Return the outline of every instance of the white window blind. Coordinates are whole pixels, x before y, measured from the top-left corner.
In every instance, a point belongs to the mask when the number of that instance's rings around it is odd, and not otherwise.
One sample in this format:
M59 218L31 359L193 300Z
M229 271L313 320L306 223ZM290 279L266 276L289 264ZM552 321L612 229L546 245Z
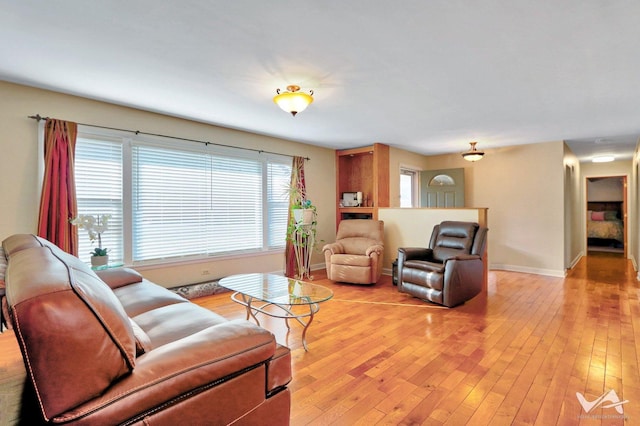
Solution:
M133 231L134 237L133 262L154 259L262 249L262 165L256 161L144 146L134 146L133 151Z
M112 214L112 221L103 246L110 248L110 261L127 264L158 263L285 248L288 206L288 187L291 170L291 159L286 157L272 156L236 149L215 150L210 147L176 146L175 141L155 141L128 139L114 135L112 139L85 134L78 138L76 156L76 176L80 214ZM80 230L81 251L86 253L86 261L92 248L84 231Z
M285 244L289 206L289 193L288 189L291 179L291 164L276 163L270 162L268 165L268 176L267 199L268 216L270 220L268 224L268 246L271 248L283 248Z
M76 142L75 163L75 178L78 210L79 214L100 215L110 214L109 228L102 236L102 246L109 249L110 263L123 263L123 197L122 142L107 139L91 139L78 137ZM97 240L93 245L90 241L86 230L78 229L79 258L86 262L90 262L90 254L97 245Z

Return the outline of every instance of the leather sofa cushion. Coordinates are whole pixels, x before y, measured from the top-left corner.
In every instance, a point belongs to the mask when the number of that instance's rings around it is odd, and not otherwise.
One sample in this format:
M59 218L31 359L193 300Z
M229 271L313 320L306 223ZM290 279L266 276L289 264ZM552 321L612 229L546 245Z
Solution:
M104 281L109 287L113 289L142 281L143 277L136 271L132 269L122 267L124 268L115 268L95 271L100 279Z
M113 292L119 300L128 316L133 318L142 313L168 305L178 303L187 303L188 301L181 296L165 289L147 280L114 289Z
M181 296L144 279L143 281L114 289L114 293L123 305L125 311L133 321L149 339L149 343L154 349L171 342L196 333L209 327L225 323L227 320L218 314L194 304Z
M151 344L154 348L158 348L164 345L197 333L205 329L218 325L226 323L227 320L215 313L192 303L186 301L183 303L172 304L154 309L143 313L132 318L148 336Z
M131 324L134 335L136 347L136 358L147 352L151 351L153 348L150 337L146 333L136 322L129 318Z
M17 241L5 240L4 244L5 250L9 247L10 262L6 277L7 295L16 332L30 376L45 417L49 419L101 393L119 378L131 372L135 364L136 350L134 334L128 318L122 306L109 287L85 264L78 259L49 244L42 245L41 241L31 236L31 243L25 244L29 239L18 236Z
M8 238L3 241L3 248L6 258L10 258L13 253L16 253L27 248L37 247L41 247L45 246L48 241L35 236L31 234L16 234Z

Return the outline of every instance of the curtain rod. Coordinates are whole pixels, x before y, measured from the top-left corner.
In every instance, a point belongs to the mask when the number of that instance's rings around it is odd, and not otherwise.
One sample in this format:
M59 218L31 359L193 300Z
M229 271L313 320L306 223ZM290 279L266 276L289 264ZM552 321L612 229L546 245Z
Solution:
M83 123L77 123L77 124L90 127L127 132L137 134L168 138L176 140L186 141L205 144L206 146L211 145L223 147L239 149L256 152L292 157L296 157L289 154L285 154L269 151L250 148L240 147L205 141L193 139L172 136L152 133L144 132L137 130L124 129ZM50 119L50 117L43 117L39 114L29 116L27 117L38 121ZM306 160L310 160L310 157L302 157Z

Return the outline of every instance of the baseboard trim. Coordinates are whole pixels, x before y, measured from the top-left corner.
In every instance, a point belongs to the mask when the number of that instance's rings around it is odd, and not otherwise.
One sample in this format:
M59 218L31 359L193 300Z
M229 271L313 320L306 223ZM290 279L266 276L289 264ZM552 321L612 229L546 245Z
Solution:
M568 269L573 269L584 255L585 255L584 252L581 251L571 263Z
M500 270L514 272L528 273L538 275L543 275L564 278L566 275L566 271L559 271L525 267L511 265L497 264L492 264L489 266L489 270ZM383 268L382 275L392 275L392 270L387 268ZM577 257L571 267L575 266L582 256L582 254ZM639 281L640 279L640 271L639 273Z
M490 270L501 270L513 272L517 272L549 276L562 278L566 277L566 270L555 270L535 268L518 266L514 265L496 264L491 264L489 267Z

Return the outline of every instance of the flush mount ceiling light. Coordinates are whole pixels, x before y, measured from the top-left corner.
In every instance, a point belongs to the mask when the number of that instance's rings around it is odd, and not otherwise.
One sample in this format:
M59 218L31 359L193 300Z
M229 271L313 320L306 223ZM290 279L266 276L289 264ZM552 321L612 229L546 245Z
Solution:
M470 142L470 150L463 153L462 152L462 156L465 160L473 162L478 161L483 158L485 152L481 151L477 151L476 146L477 142Z
M616 159L612 156L600 156L598 157L594 157L592 160L593 163L598 163L611 162L615 160Z
M294 116L298 113L306 109L313 101L313 91L309 90L309 94L304 92L300 92L300 87L296 85L289 85L286 92L280 92L280 88L276 90L277 94L272 100L283 110L290 113Z

